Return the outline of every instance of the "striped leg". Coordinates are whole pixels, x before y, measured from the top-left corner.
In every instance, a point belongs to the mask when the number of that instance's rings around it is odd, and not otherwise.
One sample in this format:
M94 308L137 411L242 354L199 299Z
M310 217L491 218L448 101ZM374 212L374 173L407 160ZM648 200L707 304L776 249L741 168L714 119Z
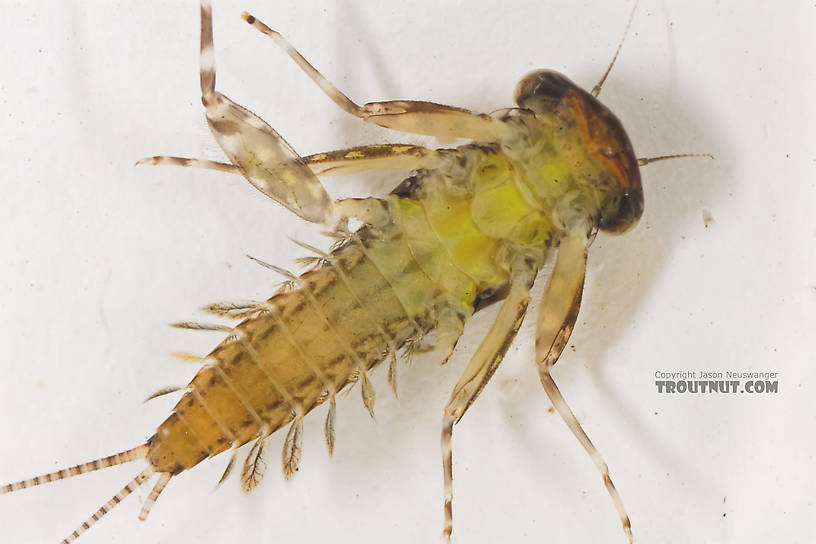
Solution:
M409 144L375 144L314 154L301 158L315 176L326 176L355 173L367 171L407 171L419 169L436 169L445 163L444 151L440 152ZM243 175L241 168L233 164L201 159L170 156L154 156L138 160L136 164L170 165L201 168Z
M608 492L620 517L623 528L630 544L632 540L631 524L621 498L610 477L608 467L595 446L590 440L564 399L552 377L550 372L567 343L577 318L581 302L585 273L587 249L593 238L582 228L563 239L560 244L556 263L548 283L540 306L537 322L536 357L541 383L553 406L585 449L600 472Z
M535 278L537 270L524 263L514 268L510 290L499 312L498 317L475 353L455 387L444 412L441 440L444 478L444 523L443 536L446 542L450 542L452 530L452 427L459 421L490 379L500 363L522 323L529 301L529 292Z
M424 147L407 144L374 144L316 154L304 157L304 161L315 174L323 176L355 173L367 171L375 171L396 170L407 171L421 169L436 169L446 163L445 150L432 150Z
M262 33L268 36L292 58L298 65L324 92L333 101L345 111L363 120L383 127L410 133L420 134L443 138L466 138L489 142L495 142L513 134L513 130L500 120L484 114L476 114L464 109L423 101L398 101L374 102L359 106L340 91L324 76L318 71L277 31L273 30L250 14L244 12L242 16L246 22Z
M202 159L161 155L141 159L134 164L136 165L149 164L158 165L170 165L208 169L243 175L240 168L232 164Z
M272 128L256 115L215 90L215 68L212 25L212 12L209 0L201 0L201 36L200 75L202 102L205 107L208 124L214 137L231 162L253 186L297 215L309 221L321 223L330 218L331 203L326 192L318 179L291 146Z

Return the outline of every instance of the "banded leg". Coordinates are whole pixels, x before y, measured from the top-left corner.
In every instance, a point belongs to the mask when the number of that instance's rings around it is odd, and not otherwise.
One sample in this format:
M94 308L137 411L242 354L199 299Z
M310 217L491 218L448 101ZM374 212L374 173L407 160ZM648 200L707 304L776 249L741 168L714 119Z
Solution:
M600 454L583 429L561 394L550 373L552 368L566 345L574 327L580 307L585 275L587 250L592 238L583 226L576 231L570 233L561 241L555 266L547 285L539 309L536 340L536 360L542 385L554 407L589 455L601 474L605 485L619 515L626 535L630 544L632 540L631 524L620 496L610 477L608 467Z
M314 154L301 158L315 176L324 176L356 173L367 171L434 169L446 163L443 153L423 147L409 144L374 144ZM170 165L201 168L243 175L242 169L234 164L201 159L160 155L141 159L136 164Z
M445 150L432 150L424 147L407 144L374 144L316 154L304 157L304 161L315 174L320 176L357 173L367 171L401 170L406 171L421 169L435 169L445 164Z
M242 13L243 19L260 32L268 36L292 58L298 65L323 91L332 100L343 110L365 121L384 127L405 132L433 136L439 138L466 138L486 142L496 142L513 133L510 127L500 120L484 114L476 114L465 109L423 101L389 101L368 103L361 107L336 88L330 81L317 70L278 32L273 30L250 14Z
M208 124L214 137L231 162L250 183L262 192L302 218L314 222L325 222L330 216L331 202L321 183L298 154L276 131L256 115L215 90L215 69L212 24L212 12L209 0L201 0L201 47L200 74L202 98ZM206 163L210 168L214 163Z
M449 543L452 531L452 435L453 425L459 421L490 379L505 355L522 322L529 303L529 292L534 281L537 269L525 263L514 267L510 289L496 320L472 358L454 389L444 411L441 439L444 480L444 522L443 537Z

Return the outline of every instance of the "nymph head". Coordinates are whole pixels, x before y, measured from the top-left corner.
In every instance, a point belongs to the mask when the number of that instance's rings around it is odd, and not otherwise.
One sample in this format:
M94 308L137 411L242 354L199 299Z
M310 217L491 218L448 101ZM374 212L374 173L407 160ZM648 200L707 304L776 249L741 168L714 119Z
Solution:
M592 185L586 188L598 194L598 225L601 230L611 233L622 233L635 225L643 213L644 201L638 162L629 139L622 125L615 115L591 94L583 90L562 74L549 70L539 70L530 73L519 82L515 92L515 100L518 105L535 113L537 117L550 124L564 147L564 152L582 166L581 170L590 178L584 181Z

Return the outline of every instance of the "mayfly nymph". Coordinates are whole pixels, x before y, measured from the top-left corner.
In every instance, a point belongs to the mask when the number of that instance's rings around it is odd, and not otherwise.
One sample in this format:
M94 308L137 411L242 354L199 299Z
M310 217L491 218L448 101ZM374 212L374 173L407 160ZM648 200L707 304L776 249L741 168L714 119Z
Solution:
M194 322L176 323L178 328L222 331L226 337L207 355L170 414L145 443L114 455L0 487L1 494L128 462L144 461L146 466L62 542L72 542L132 492L149 481L153 486L138 516L143 520L172 478L217 454L252 443L241 473L242 488L249 491L259 483L267 436L286 428L281 462L286 478L299 470L304 420L313 409L325 405L324 437L330 454L334 449L337 395L358 383L365 407L372 413L375 396L368 374L382 364L395 393L399 358L422 348L429 337L443 363L452 355L469 317L492 303L501 303L497 317L459 379L444 410L441 435L444 494L443 535L449 542L453 531L453 429L493 376L526 316L532 288L540 269L553 264L541 301L537 301L535 358L542 386L556 410L592 458L617 511L627 540L633 542L630 521L607 467L562 396L550 373L567 343L580 310L588 250L599 231L616 235L633 227L642 216L644 203L639 167L665 157L638 159L619 119L596 98L610 69L589 93L558 72L542 69L525 75L515 88L515 106L486 115L431 102L402 100L356 104L333 85L280 35L246 12L242 19L283 49L332 101L352 116L381 127L450 141L467 140L461 146L435 149L406 143L376 144L302 156L258 116L217 91L211 5L201 1L200 85L208 126L229 162L164 156L152 157L139 162L208 168L239 175L290 212L327 230L334 242L327 251L303 244L314 256L306 273L296 274L257 259L260 264L283 276L285 285L267 300L215 303L204 308L212 314L238 321L233 327ZM409 173L388 196L331 200L319 178L366 171L392 171Z

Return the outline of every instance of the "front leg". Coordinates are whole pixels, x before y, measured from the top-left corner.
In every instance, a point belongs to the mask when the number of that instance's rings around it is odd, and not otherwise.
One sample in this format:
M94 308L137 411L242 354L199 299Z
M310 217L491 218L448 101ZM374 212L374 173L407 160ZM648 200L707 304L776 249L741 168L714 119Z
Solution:
M529 292L535 278L537 267L527 262L520 262L513 268L510 289L494 323L474 355L454 388L444 412L441 440L444 478L444 524L443 535L446 542L450 542L452 530L452 433L453 427L462 417L483 389L498 367L523 321L529 302Z
M631 524L621 498L610 477L608 466L583 429L561 394L550 373L567 343L574 327L580 307L584 283L588 247L594 235L582 224L567 234L560 243L556 263L539 307L536 342L536 360L542 385L553 406L587 452L601 474L605 485L619 515L625 534L632 544Z

